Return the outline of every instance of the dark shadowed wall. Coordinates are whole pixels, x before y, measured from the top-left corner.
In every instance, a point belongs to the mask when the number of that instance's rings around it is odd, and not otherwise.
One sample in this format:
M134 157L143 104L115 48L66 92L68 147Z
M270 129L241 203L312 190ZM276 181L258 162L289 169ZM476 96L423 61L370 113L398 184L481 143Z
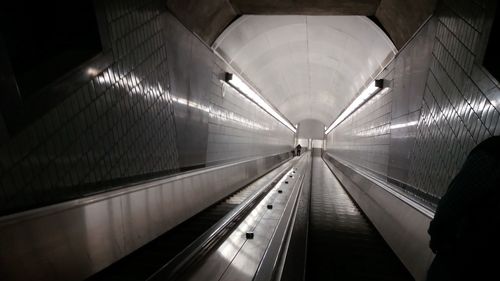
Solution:
M0 214L5 214L110 190L122 185L158 177L171 175L182 171L245 158L275 154L290 151L294 134L257 106L230 89L220 81L227 67L209 48L174 18L167 10L164 1L129 1L107 0L98 6L97 16L101 24L101 37L110 44L106 51L107 58L97 65L106 65L97 71L89 68L80 79L77 89L67 88L55 98L50 91L43 92L43 99L54 101L41 110L42 114L21 128L10 129L4 118L0 118ZM55 82L55 88L68 82L63 77ZM9 71L2 67L3 75Z

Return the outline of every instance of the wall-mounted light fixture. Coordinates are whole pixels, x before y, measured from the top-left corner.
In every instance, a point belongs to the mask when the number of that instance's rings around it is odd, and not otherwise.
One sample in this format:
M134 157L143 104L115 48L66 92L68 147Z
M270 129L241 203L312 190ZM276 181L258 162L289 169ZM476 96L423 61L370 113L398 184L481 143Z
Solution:
M325 131L325 135L329 134L331 131L341 123L362 105L377 93L383 88L383 79L379 79L373 81L368 87L364 89L360 95L349 105L331 125Z
M231 86L240 93L255 103L276 119L292 131L292 132L296 133L296 130L292 124L284 118L271 106L254 91L251 87L244 83L242 79L235 75L231 73L225 73L225 82Z

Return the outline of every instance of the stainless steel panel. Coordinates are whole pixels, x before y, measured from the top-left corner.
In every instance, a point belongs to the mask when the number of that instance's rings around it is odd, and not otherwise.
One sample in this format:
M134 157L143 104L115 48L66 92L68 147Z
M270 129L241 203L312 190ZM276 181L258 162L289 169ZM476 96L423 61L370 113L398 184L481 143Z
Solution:
M247 160L200 170L125 188L111 192L0 218L0 275L3 280L80 280L96 272L139 247L188 218L238 189L274 167L290 156L287 154Z
M217 247L189 276L188 280L254 280L257 270L262 263L266 263L265 256L270 260L277 257L269 254L269 244L272 239L274 240L273 247L274 251L284 243L281 243L286 231L283 227L290 226L289 221L290 214L294 208L296 197L299 191L304 175L310 172L310 161L309 155L304 155L297 163L294 169L298 169L295 174L290 170L257 205L220 246ZM254 233L254 239L246 239L245 234L248 230ZM268 204L273 205L272 209L267 209ZM277 192L278 188L282 190L282 194ZM278 225L282 228L277 229ZM283 214L287 211L287 215Z
M39 211L46 214L39 216L33 211L2 219L0 229L0 274L3 280L79 280L121 257L125 250L125 234L123 230L123 213L121 207L122 202L121 198L115 197L103 201L91 202L80 207L73 206L69 204L63 209L56 208L52 211L47 208Z
M57 203L112 189L121 184L175 173L180 170L290 151L293 141L292 133L268 114L258 110L257 106L238 94L224 93L220 77L228 66L166 10L159 1L138 1L123 3L104 1L106 13L99 13L98 17L103 17L104 29L109 31L105 39L110 42L113 59L110 66L104 69L86 69L89 73L86 83L74 91L61 90L62 96L67 97L32 124L0 146L0 214L8 214Z
M387 175L387 170L389 158L390 138L391 104L394 93L390 88L384 88L380 93L367 102L330 133L327 137L327 151L334 156L356 165L383 175Z
M500 132L500 112L496 103L499 93L499 86L486 72L482 66L481 58L486 42L479 40L489 28L486 16L489 8L485 6L478 6L471 2L453 2L436 15L437 24L433 49L433 56L427 81L425 94L422 103L422 113L419 121L415 144L411 156L411 163L409 177L409 183L419 189L438 198L444 194L450 182L462 165L468 153L481 141ZM472 17L468 21L465 16Z
M212 162L223 161L229 159L238 159L244 157L263 155L280 152L291 151L293 142L293 133L272 117L267 114L264 110L230 87L217 80L213 82L219 86L218 91L210 91L210 97L211 101L209 109L209 135L207 153L207 162Z
M207 52L207 48L200 48L201 42L172 16L169 13L164 20L164 24L167 28L165 34L168 41L167 48L168 62L170 78L170 93L173 98L176 133L176 140L179 157L179 162L181 167L189 167L202 165L206 163L206 155L208 132L208 113L195 107L189 106L189 102L201 105L207 105L207 99L203 92L200 92L198 84L202 83L208 79L213 75L204 63L200 62L198 52ZM208 59L213 58L214 54L208 54ZM208 86L209 82L204 84ZM176 102L180 100L184 102Z
M9 136L9 141L0 145L0 195L0 214L4 215L57 203L111 189L125 180L148 177L153 174L168 174L179 169L176 146L172 104L168 91L169 75L167 64L166 39L161 28L161 12L165 10L159 2L150 1L139 4L130 2L99 1L99 6L105 8L96 15L104 31L103 38L110 46L110 62L95 67L81 68L76 72L85 72L76 85L64 86L69 83L66 74L51 85L58 91L48 91L47 95L39 96L42 104L34 102L25 110L30 121L23 130ZM35 114L29 107L43 109Z
M293 182L293 187L287 188L287 192L291 194L286 198L282 195L274 202L279 206L269 218L279 220L276 225L272 238L268 245L265 253L262 257L258 268L253 280L258 281L281 280L284 265L287 252L289 248L291 236L295 222L299 199L304 183L304 179L309 177L305 176L311 173L310 168L310 152L302 160L299 167L296 169L298 173L293 174L287 179Z
M188 267L194 257L195 260L198 254L204 252L208 254L206 247L214 246L219 247L221 244L217 242L220 231L224 232L224 228L231 227L232 222L236 222L242 213L246 213L244 210L254 203L258 204L261 200L262 196L266 196L269 185L282 178L285 173L297 162L297 158L284 164L244 188L223 201L227 203L232 202L239 205L233 209L223 218L215 224L180 253L169 263L150 278L152 280L163 280L177 278L179 274L186 275L183 273L193 273ZM209 271L213 279L218 279L216 275L218 271L213 268ZM227 260L222 261L222 265L218 263L215 264L215 268L225 269L223 265ZM213 266L213 265L206 261L206 257L198 261Z
M310 207L311 193L311 184L312 170L310 170L305 172L305 176L302 189L297 206L294 222L290 234L290 239L288 248L282 257L283 261L283 266L280 272L281 277L280 280L295 281L303 281L306 271L307 248L309 228ZM318 149L313 149L311 153L311 162L315 152ZM309 163L310 169L313 169L312 163Z
M390 178L407 184L410 165L410 153L413 148L416 137L416 129L420 115L420 109L422 105L422 100L426 85L432 53L432 49L434 44L437 20L432 17L422 28L419 32L398 55L394 62L394 68L390 76L384 78L384 82L386 81L390 82L393 92L391 115L391 130L388 168L387 175Z
M415 142L417 131L417 126L420 115L420 111L417 111L410 113L391 120L391 137L389 151L389 157L387 177L397 180L404 183L408 183L409 170L410 166L410 154Z
M240 253L241 249L248 241L245 236L246 232L251 231L255 231L255 228L262 219L262 218L268 211L265 207L269 198L265 197L262 202L258 204L256 209L249 214L245 219L213 253L201 263L197 270L189 276L188 280L220 280L224 274L225 275L228 268L237 255Z
M265 218L265 217L261 219L253 230L255 238L251 240L247 240L236 256L232 261L230 266L226 271L220 280L223 281L245 281L243 280L252 281L261 260L262 256L266 250L273 233L270 229L274 229L278 221L277 219Z
M422 99L425 89L431 60L435 37L437 20L433 18L424 25L416 36L406 45L404 49L400 50L392 64L394 65L393 75L384 79L384 83L389 81L394 92L393 97L391 115L393 119L416 111L420 109L422 105Z
M445 193L450 182L462 165L468 153L480 142L490 136L500 134L500 86L482 66L481 58L486 43L479 39L488 29L492 22L487 19L487 7L468 2L452 2L444 6L426 23L386 69L377 77L385 80L388 92L383 91L374 97L387 96L387 107L374 105L369 102L360 108L327 136L327 151L334 156L366 170L375 172L388 181L403 187L411 192L410 196L418 196L430 206L435 206L440 197ZM383 112L387 113L389 120L381 116Z
M167 48L170 77L170 93L174 107L178 153L181 168L203 165L210 165L226 161L290 151L293 143L293 133L257 105L221 81L226 71L230 71L229 66L213 53L213 51L176 20L172 15L168 14L164 20L167 27L166 34L169 39Z
M327 161L328 165L360 207L377 229L385 240L407 268L417 281L425 280L428 267L432 261L433 254L429 247L429 237L427 233L427 229L434 213L425 207L416 202L410 201L405 195L398 192L396 187L391 186L386 183L366 176L353 169L353 168L339 162L333 163Z

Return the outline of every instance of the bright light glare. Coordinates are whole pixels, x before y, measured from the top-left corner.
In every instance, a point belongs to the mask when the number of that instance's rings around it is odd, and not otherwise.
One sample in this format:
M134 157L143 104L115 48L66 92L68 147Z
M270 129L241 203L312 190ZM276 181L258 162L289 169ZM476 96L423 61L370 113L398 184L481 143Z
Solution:
M401 124L391 125L390 128L392 129L396 129L408 127L417 125L418 123L418 121L414 121L410 122Z
M292 124L291 124L278 113L254 91L237 76L232 74L230 79L226 82L238 90L251 100L257 104L261 107L267 112L288 128L293 132L296 133L296 130Z
M99 72L97 69L90 67L87 70L87 74L91 76L96 76L100 73Z
M325 132L325 135L329 134L330 132L342 122L350 115L361 105L375 94L380 90L380 87L376 86L376 82L374 81L373 81L344 111L342 113L329 127Z

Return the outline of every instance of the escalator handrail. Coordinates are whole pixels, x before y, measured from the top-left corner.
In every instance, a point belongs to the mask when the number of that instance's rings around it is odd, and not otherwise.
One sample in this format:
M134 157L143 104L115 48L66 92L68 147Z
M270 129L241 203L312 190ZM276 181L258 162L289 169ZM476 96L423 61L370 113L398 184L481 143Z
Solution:
M284 171L272 178L269 184L267 184L258 191L246 199L240 204L232 210L214 225L210 228L170 261L163 266L147 279L147 281L168 280L172 280L176 277L181 276L185 271L199 256L208 247L217 243L213 243L220 238L222 233L227 233L226 229L231 225L230 229L234 229L238 224L260 201L279 181L279 180L292 169L287 167ZM291 165L289 161L287 164Z

